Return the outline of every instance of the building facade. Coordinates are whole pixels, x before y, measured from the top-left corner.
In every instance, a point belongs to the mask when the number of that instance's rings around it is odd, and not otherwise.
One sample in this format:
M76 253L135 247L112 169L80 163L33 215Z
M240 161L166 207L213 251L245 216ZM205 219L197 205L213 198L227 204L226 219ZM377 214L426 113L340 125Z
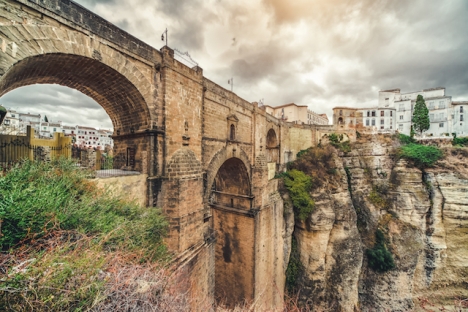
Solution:
M79 125L71 126L63 125L63 121L53 121L45 122L40 114L21 113L7 108L7 112L3 122L0 126L0 134L15 135L27 135L27 126L31 126L36 137L44 139L50 139L54 137L54 133L62 133L66 136L72 137L74 143L82 147L99 149L104 150L113 148L114 144L112 137L113 133L111 130L99 129Z
M422 95L429 111L430 128L424 132L424 136L429 137L442 137L451 136L453 132L458 136L468 136L468 127L464 114L468 108L468 101L452 101L452 97L445 94L445 88L439 87L414 92L404 93L400 93L400 89L385 90L379 92L378 106L367 108L354 108L334 107L334 124L338 126L349 125L353 122L357 123L358 119L353 119L352 114L362 113L362 125L381 132L391 132L396 130L400 133L410 135L412 123L412 117L415 104L418 95ZM341 110L342 115L338 115Z
M267 113L277 118L290 122L301 124L329 125L329 121L326 114L318 114L309 109L307 105L298 105L294 103L289 103L291 104L287 104L274 107L268 105L264 105L263 107Z

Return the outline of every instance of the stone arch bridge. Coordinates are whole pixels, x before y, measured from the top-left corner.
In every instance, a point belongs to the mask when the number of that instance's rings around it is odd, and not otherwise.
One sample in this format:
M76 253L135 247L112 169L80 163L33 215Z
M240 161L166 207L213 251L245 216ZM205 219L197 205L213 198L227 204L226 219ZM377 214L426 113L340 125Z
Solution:
M167 242L176 255L179 267L190 275L192 289L200 299L210 301L217 297L224 297L229 305L247 300L255 302L264 309L272 309L281 305L283 295L285 267L283 205L277 190L277 181L271 178L284 163L292 160L298 151L314 145L323 132L331 131L329 127L315 127L286 124L265 113L257 104L248 102L204 77L202 67L189 68L176 60L172 49L165 47L159 50L148 45L72 1L66 0L0 0L0 96L16 88L32 84L58 84L76 89L92 98L104 108L112 120L114 128L115 155L134 156L133 167L145 174L147 190L143 195L149 207L161 207L170 221L170 232Z

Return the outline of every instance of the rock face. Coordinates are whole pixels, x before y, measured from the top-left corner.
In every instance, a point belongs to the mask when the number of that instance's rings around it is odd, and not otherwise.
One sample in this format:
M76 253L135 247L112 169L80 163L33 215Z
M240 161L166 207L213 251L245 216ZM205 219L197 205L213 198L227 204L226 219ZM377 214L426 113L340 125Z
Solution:
M454 157L448 149L446 158L433 168L423 171L395 155L398 144L393 138L379 135L364 136L353 145L351 152L335 154L336 174L341 183L337 185L326 182L312 192L317 207L306 221L296 220L294 233L304 271L299 281L300 301L314 310L347 311L405 311L419 308L427 298L437 307L453 305L456 298L468 298L468 157L458 154ZM366 251L374 246L377 228L384 233L387 248L394 256L395 268L384 273L375 271L369 267ZM458 170L454 170L453 163L458 163Z

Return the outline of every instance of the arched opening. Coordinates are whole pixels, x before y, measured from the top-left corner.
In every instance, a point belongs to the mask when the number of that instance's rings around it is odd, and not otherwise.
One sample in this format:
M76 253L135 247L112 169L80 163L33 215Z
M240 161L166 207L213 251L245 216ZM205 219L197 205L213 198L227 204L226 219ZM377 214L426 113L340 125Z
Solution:
M338 124L343 124L343 119L344 118L340 117L338 119Z
M275 131L272 129L270 129L267 134L267 148L276 148L278 144L278 143Z
M279 157L278 140L276 134L276 132L272 129L270 129L267 134L266 142L267 156L267 161L270 163L278 163Z
M145 101L136 87L122 74L97 60L76 55L55 53L29 57L18 62L11 67L0 80L0 97L10 91L20 87L35 84L57 84L75 89L92 98L103 107L111 119L115 130L119 130L121 134L141 129L145 129L150 123L148 109Z
M230 136L229 136L231 141L234 141L235 139L235 127L232 123L230 126Z
M250 182L246 167L240 159L236 158L230 158L224 162L218 171L212 186L212 190L211 203L227 207L233 207L241 209L250 209Z
M254 258L255 252L254 243L255 219L250 211L252 199L249 175L246 167L243 161L237 158L230 158L224 162L217 172L212 188L210 204L213 216L213 226L216 233L215 262L215 295L218 300L230 306L253 300L254 292Z
M95 59L69 54L53 53L28 57L10 66L0 80L0 97L18 88L34 85L58 85L76 90L91 98L103 108L112 122L113 133L107 134L113 137L114 146L113 150L114 158L122 159L125 163L118 163L119 168L125 166L130 170L142 171L143 167L142 161L139 157L143 143L132 141L131 134L148 129L151 123L147 105L139 90L121 73ZM92 145L100 134L96 131L84 129L82 135L86 146ZM76 116L83 115L86 109L85 105L76 105Z

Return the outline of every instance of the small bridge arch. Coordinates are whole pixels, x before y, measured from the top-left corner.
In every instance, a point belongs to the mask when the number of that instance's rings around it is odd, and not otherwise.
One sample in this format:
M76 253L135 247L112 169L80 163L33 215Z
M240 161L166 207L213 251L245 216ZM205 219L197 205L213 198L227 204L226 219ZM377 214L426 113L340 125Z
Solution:
M254 299L255 242L254 238L255 226L255 215L252 209L253 200L251 182L251 175L248 160L245 155L237 157L233 156L224 148L213 158L209 172L210 177L208 191L209 195L208 204L212 212L212 224L216 233L215 260L215 296L230 306Z

